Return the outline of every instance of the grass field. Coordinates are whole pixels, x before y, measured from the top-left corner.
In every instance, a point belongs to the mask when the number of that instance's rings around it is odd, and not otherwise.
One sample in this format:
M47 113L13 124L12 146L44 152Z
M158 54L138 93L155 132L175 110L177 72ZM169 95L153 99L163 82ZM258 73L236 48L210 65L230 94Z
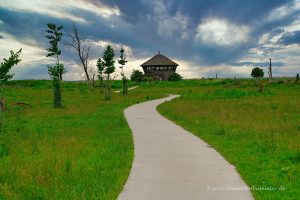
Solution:
M300 177L300 137L299 92L300 86L292 83L286 84L280 82L269 85L265 82L265 92L261 94L256 92L253 80L226 80L187 80L179 82L144 83L140 88L130 91L128 97L113 92L112 101L105 101L98 87L92 90L85 83L77 82L63 82L63 101L64 109L52 109L52 96L51 81L12 81L6 86L0 87L0 95L5 96L8 106L8 110L0 116L4 123L0 135L0 199L99 199L107 200L116 198L127 178L131 167L133 156L133 143L130 130L123 115L123 110L130 105L140 102L162 97L168 94L182 94L181 98L161 105L158 109L161 113L206 141L223 155L229 161L236 166L243 178L250 186L263 187L286 187L283 191L276 191L256 190L252 191L257 199L300 199ZM25 102L30 106L13 106L13 102ZM120 81L114 81L113 89L119 89L121 85Z
M52 98L51 81L15 81L6 86L1 88L1 95L6 97L8 107L6 112L1 114L4 123L0 136L0 199L115 199L125 183L131 167L133 155L133 143L130 130L123 115L123 109L132 104L161 96L155 92L146 94L140 90L130 91L128 97L113 93L113 101L104 101L99 89L91 89L84 83L65 82L63 94L64 109L52 109ZM12 106L13 102L25 102L30 106ZM117 88L121 84L116 82L113 87Z
M235 165L240 174L250 187L254 187L252 191L256 199L300 199L300 85L292 84L282 84L274 83L271 85L265 84L265 92L262 94L257 93L252 83L246 80L242 81L227 80L218 82L216 81L202 87L191 87L186 91L182 93L182 97L173 101L160 105L158 109L165 116L206 141L214 148L218 151L230 162Z

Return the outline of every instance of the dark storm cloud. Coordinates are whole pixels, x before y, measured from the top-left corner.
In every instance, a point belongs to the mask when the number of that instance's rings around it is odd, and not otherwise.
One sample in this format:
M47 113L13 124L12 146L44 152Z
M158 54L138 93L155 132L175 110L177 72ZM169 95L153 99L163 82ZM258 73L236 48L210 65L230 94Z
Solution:
M196 48L196 51L200 52L199 55L200 59L199 61L206 65L217 65L217 64L230 62L234 60L238 60L243 54L247 52L251 45L247 44L243 45L237 46L232 46L224 50L224 47L222 47L214 45L202 45Z
M269 13L272 9L280 6L284 4L288 4L292 2L291 0L278 0L266 1L256 0L248 1L234 0L230 1L226 0L192 0L188 1L184 0L169 1L165 0L164 3L168 8L167 10L170 14L175 13L179 10L186 14L190 17L194 24L196 24L204 17L214 16L218 17L222 17L230 20L235 22L246 23L251 23L255 18L257 19L261 18ZM133 23L137 21L143 20L147 14L153 14L153 10L145 0L129 0L125 1L113 0L104 0L105 3L112 6L117 6L126 17ZM90 0L88 1L93 2L96 4L100 2L99 0Z
M300 31L294 31L296 32L287 33L282 36L279 41L281 43L285 45L296 44L300 44Z
M247 56L249 49L253 48L262 49L267 48L266 51L274 51L278 47L271 47L257 46L260 37L265 33L269 33L270 37L284 32L283 27L291 24L299 15L299 11L288 12L285 16L277 19L266 20L272 13L276 16L274 9L284 5L289 8L293 8L293 0L272 0L267 1L255 0L250 1L232 0L192 0L188 1L184 0L169 1L165 0L155 0L151 1L143 0L128 0L124 1L116 0L85 0L100 8L104 5L120 9L120 16L115 15L108 17L102 17L86 10L65 8L68 13L86 20L86 23L76 22L76 25L82 37L95 41L108 41L129 46L133 49L134 56L138 58L151 56L159 50L168 56L208 66L222 64L237 64L233 66L243 65L243 63L238 63L238 59ZM0 8L1 31L2 31L14 36L18 40L25 43L29 41L34 41L43 48L47 47L48 43L45 37L45 33L46 23L51 22L64 25L64 31L68 34L71 30L73 22L69 19L61 19L35 12L16 11L12 9ZM250 27L247 40L240 43L235 43L231 45L225 46L202 42L195 39L198 25L208 18L225 20L237 26L245 26ZM284 33L279 42L284 45L299 43L300 39L300 33L297 31L291 34ZM73 58L75 53L65 50L64 56L69 59ZM93 57L102 55L102 49L95 48ZM186 38L181 35L182 31L186 31ZM186 28L183 23L186 18ZM280 67L284 63L277 63Z
M133 24L137 23L139 21L144 21L144 19L147 14L151 14L153 11L151 7L149 7L149 4L144 0L128 0L124 1L114 0L105 0L101 1L97 0L86 0L86 1L94 3L96 5L101 6L100 2L101 3L103 3L112 7L117 7L121 10L122 18L123 16L125 20Z
M227 20L238 25L247 25L251 27L250 37L246 43L238 44L234 46L228 47L217 46L213 44L204 44L194 45L193 39L177 44L173 41L177 38L165 39L157 34L157 25L155 21L151 20L149 21L146 16L150 15L152 20L156 15L153 9L148 8L154 5L140 1L137 3L129 3L122 1L105 1L111 5L118 6L127 21L135 26L137 30L142 31L144 39L150 41L154 44L154 48L147 48L155 52L155 47L163 49L168 53L181 59L188 59L208 65L214 65L233 61L242 57L247 53L249 49L256 47L259 37L263 34L269 32L274 35L282 31L279 27L290 24L299 13L291 13L283 18L262 23L263 19L272 13L274 9L284 5L293 7L293 1L289 0L267 1L253 0L255 1L241 1L237 0L233 1L222 0L214 1L207 1L203 0L191 1L178 0L176 1L163 1L166 7L166 11L169 16L174 16L178 11L187 16L189 20L191 33L195 35L195 30L200 22L207 18L218 18ZM145 33L141 30L147 30Z
M50 22L61 24L65 26L67 23L67 21L62 20L43 15L38 14L30 12L19 12L2 8L0 8L0 18L4 23L2 26L2 30L9 34L14 36L18 41L26 43L27 39L31 39L35 41L41 45L41 46L45 46L47 41L45 36L46 34L45 29L46 31L46 24Z
M80 16L88 21L88 23L83 23L75 22L78 29L83 38L97 41L98 40L108 40L115 43L121 43L130 46L139 51L136 51L137 55L143 54L139 52L146 51L148 47L155 49L155 44L151 41L147 41L141 33L142 30L137 29L131 24L118 18L119 17L102 18L86 11L81 11ZM0 19L4 22L3 29L6 32L14 36L17 40L26 42L28 38L35 40L42 46L46 47L48 44L45 35L46 24L50 22L64 25L64 33L70 33L72 30L73 21L66 19L58 19L54 17L42 15L37 13L21 12L0 8ZM73 12L75 15L78 11L74 10ZM64 41L68 38L64 37Z

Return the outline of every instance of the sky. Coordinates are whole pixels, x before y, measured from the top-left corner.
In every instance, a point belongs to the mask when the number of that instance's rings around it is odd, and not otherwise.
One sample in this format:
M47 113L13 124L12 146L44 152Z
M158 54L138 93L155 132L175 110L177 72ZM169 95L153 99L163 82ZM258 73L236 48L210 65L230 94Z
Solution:
M53 59L46 57L46 50L49 46L45 31L47 23L53 23L64 26L64 34L60 47L62 51L61 59L67 71L64 75L64 80L80 80L84 78L75 52L65 45L69 39L65 36L71 33L73 24L75 24L83 40L92 46L90 65L95 68L97 59L101 57L107 45L111 45L115 50L117 58L121 47L125 49L128 61L124 69L128 77L134 69L142 70L140 65L159 52L180 64L176 71L185 78L215 77L216 72L221 77L227 78L238 77L250 77L251 71L254 67L260 67L264 69L267 76L268 58L272 58L273 70L273 77L296 76L296 73L300 73L300 0L175 0L37 0L0 0L0 59L7 58L10 54L10 50L16 51L22 48L21 63L11 71L15 74L14 79L50 79L47 70L47 65L54 63ZM117 64L117 73L121 72Z

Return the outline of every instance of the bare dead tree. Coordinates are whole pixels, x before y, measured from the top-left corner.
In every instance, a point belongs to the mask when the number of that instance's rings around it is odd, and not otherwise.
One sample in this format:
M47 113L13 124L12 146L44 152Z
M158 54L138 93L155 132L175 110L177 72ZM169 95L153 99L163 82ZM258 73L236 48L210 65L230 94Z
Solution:
M271 84L272 80L272 61L270 57L269 59L270 63L269 61L269 66L268 71L269 69L268 73L269 77L269 81Z
M95 69L92 67L90 67L88 73L92 83L92 86L95 87L95 77L97 76L97 72L96 69Z
M119 76L116 74L114 74L114 77L110 80L114 80Z
M69 33L68 36L70 39L70 40L66 45L71 47L72 48L77 52L80 62L80 64L84 73L84 75L87 81L90 82L90 70L91 66L89 64L89 59L91 47L91 45L81 38L75 24L73 24L73 31L70 35Z

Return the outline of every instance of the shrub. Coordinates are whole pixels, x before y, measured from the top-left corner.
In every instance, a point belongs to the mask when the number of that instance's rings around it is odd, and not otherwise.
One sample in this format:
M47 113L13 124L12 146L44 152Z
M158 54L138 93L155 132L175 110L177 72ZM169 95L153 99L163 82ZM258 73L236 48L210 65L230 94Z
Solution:
M174 75L173 73L169 79L169 81L181 81L183 77L177 73L174 73Z
M143 78L143 73L141 71L137 70L133 70L133 71L130 77L131 79L131 81L137 82L141 82Z
M286 79L284 82L285 85L289 85L292 84L292 80Z
M144 82L148 82L149 83L153 81L153 77L147 76L143 77L142 80Z
M282 80L278 80L277 83L279 84L283 84L285 82Z

